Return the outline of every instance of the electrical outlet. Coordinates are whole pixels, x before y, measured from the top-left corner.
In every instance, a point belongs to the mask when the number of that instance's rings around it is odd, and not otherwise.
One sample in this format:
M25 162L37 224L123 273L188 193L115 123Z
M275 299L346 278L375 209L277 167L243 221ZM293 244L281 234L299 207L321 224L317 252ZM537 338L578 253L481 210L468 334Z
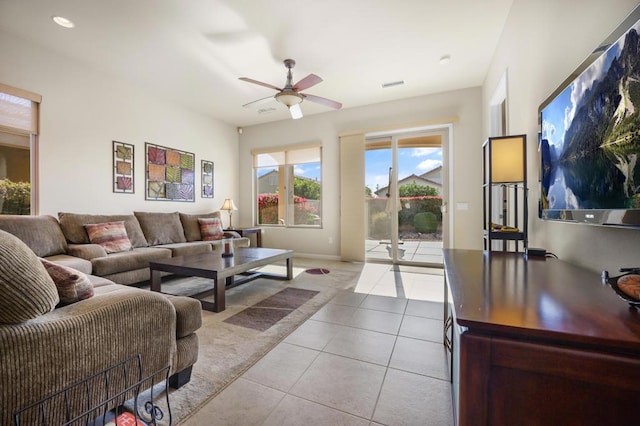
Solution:
M330 237L328 239L328 244L333 244L333 239L334 238Z

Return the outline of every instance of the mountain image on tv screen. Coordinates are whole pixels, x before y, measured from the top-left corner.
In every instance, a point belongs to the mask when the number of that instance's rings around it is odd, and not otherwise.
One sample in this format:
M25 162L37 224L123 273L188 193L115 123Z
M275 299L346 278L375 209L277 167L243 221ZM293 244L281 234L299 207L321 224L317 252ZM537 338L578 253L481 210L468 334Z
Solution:
M640 208L640 166L638 157L640 153L640 37L638 33L640 25L640 20L614 43L597 59L541 111L542 131L541 145L542 167L542 210L607 209L621 209Z

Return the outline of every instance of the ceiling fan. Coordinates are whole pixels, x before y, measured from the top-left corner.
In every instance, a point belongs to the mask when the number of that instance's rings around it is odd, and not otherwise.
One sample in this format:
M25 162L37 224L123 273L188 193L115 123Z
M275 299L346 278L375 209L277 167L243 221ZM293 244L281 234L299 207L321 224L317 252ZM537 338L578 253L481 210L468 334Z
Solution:
M287 106L293 119L297 119L303 117L302 111L299 104L305 99L314 102L336 109L340 109L343 105L338 102L325 98L309 94L300 93L300 91L307 89L323 81L318 75L311 74L294 84L293 83L292 69L294 68L296 62L292 59L284 59L284 66L288 69L287 76L287 80L284 88L280 88L267 83L244 77L238 78L241 80L279 91L275 95L245 104L243 107L269 101L273 99Z

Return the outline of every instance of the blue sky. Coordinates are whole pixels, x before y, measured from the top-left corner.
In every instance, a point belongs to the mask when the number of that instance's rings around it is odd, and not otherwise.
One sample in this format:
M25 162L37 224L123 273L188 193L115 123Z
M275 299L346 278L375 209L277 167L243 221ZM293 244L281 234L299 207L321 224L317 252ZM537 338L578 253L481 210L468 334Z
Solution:
M442 165L442 148L400 148L398 152L399 172L399 179L402 179L412 174L420 175L434 168ZM388 185L388 170L391 163L391 149L382 149L378 150L369 150L365 152L365 185L369 187L372 191L376 191L376 185L380 188L384 187ZM308 164L295 165L295 174L301 176L321 180L321 171L319 163L312 163ZM274 169L273 168L261 168L258 172L259 177Z
M398 176L400 180L412 174L420 175L434 168L442 165L442 152L441 148L400 148L398 151ZM368 150L365 154L365 185L375 192L377 188L382 188L388 185L388 172L391 165L391 149L380 149L378 150Z

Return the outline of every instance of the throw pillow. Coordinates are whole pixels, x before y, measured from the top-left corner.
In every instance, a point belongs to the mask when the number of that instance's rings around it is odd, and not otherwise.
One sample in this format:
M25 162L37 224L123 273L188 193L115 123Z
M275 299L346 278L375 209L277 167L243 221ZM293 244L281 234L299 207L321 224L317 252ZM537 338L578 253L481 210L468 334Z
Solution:
M90 242L84 225L120 221L124 221L127 235L131 243L134 248L149 246L137 219L134 214L126 215L105 215L83 214L60 212L58 214L60 227L67 241L74 244L89 244Z
M219 210L215 212L200 214L191 214L179 213L180 220L182 224L184 231L185 237L188 242L195 241L201 241L202 237L198 220L200 218L216 218L221 219Z
M60 300L55 285L38 258L32 250L18 238L4 231L0 231L0 324L17 324L37 317L52 311Z
M203 241L208 241L219 240L224 238L224 233L221 220L217 218L198 218L198 220Z
M45 268L56 285L60 301L59 306L67 305L90 298L94 295L93 286L87 275L81 272L63 265L57 264L44 259L40 259Z
M95 224L84 224L89 240L93 244L97 244L103 247L107 253L115 253L124 251L128 251L132 249L132 245L127 235L124 221L119 221L115 222L110 222Z

